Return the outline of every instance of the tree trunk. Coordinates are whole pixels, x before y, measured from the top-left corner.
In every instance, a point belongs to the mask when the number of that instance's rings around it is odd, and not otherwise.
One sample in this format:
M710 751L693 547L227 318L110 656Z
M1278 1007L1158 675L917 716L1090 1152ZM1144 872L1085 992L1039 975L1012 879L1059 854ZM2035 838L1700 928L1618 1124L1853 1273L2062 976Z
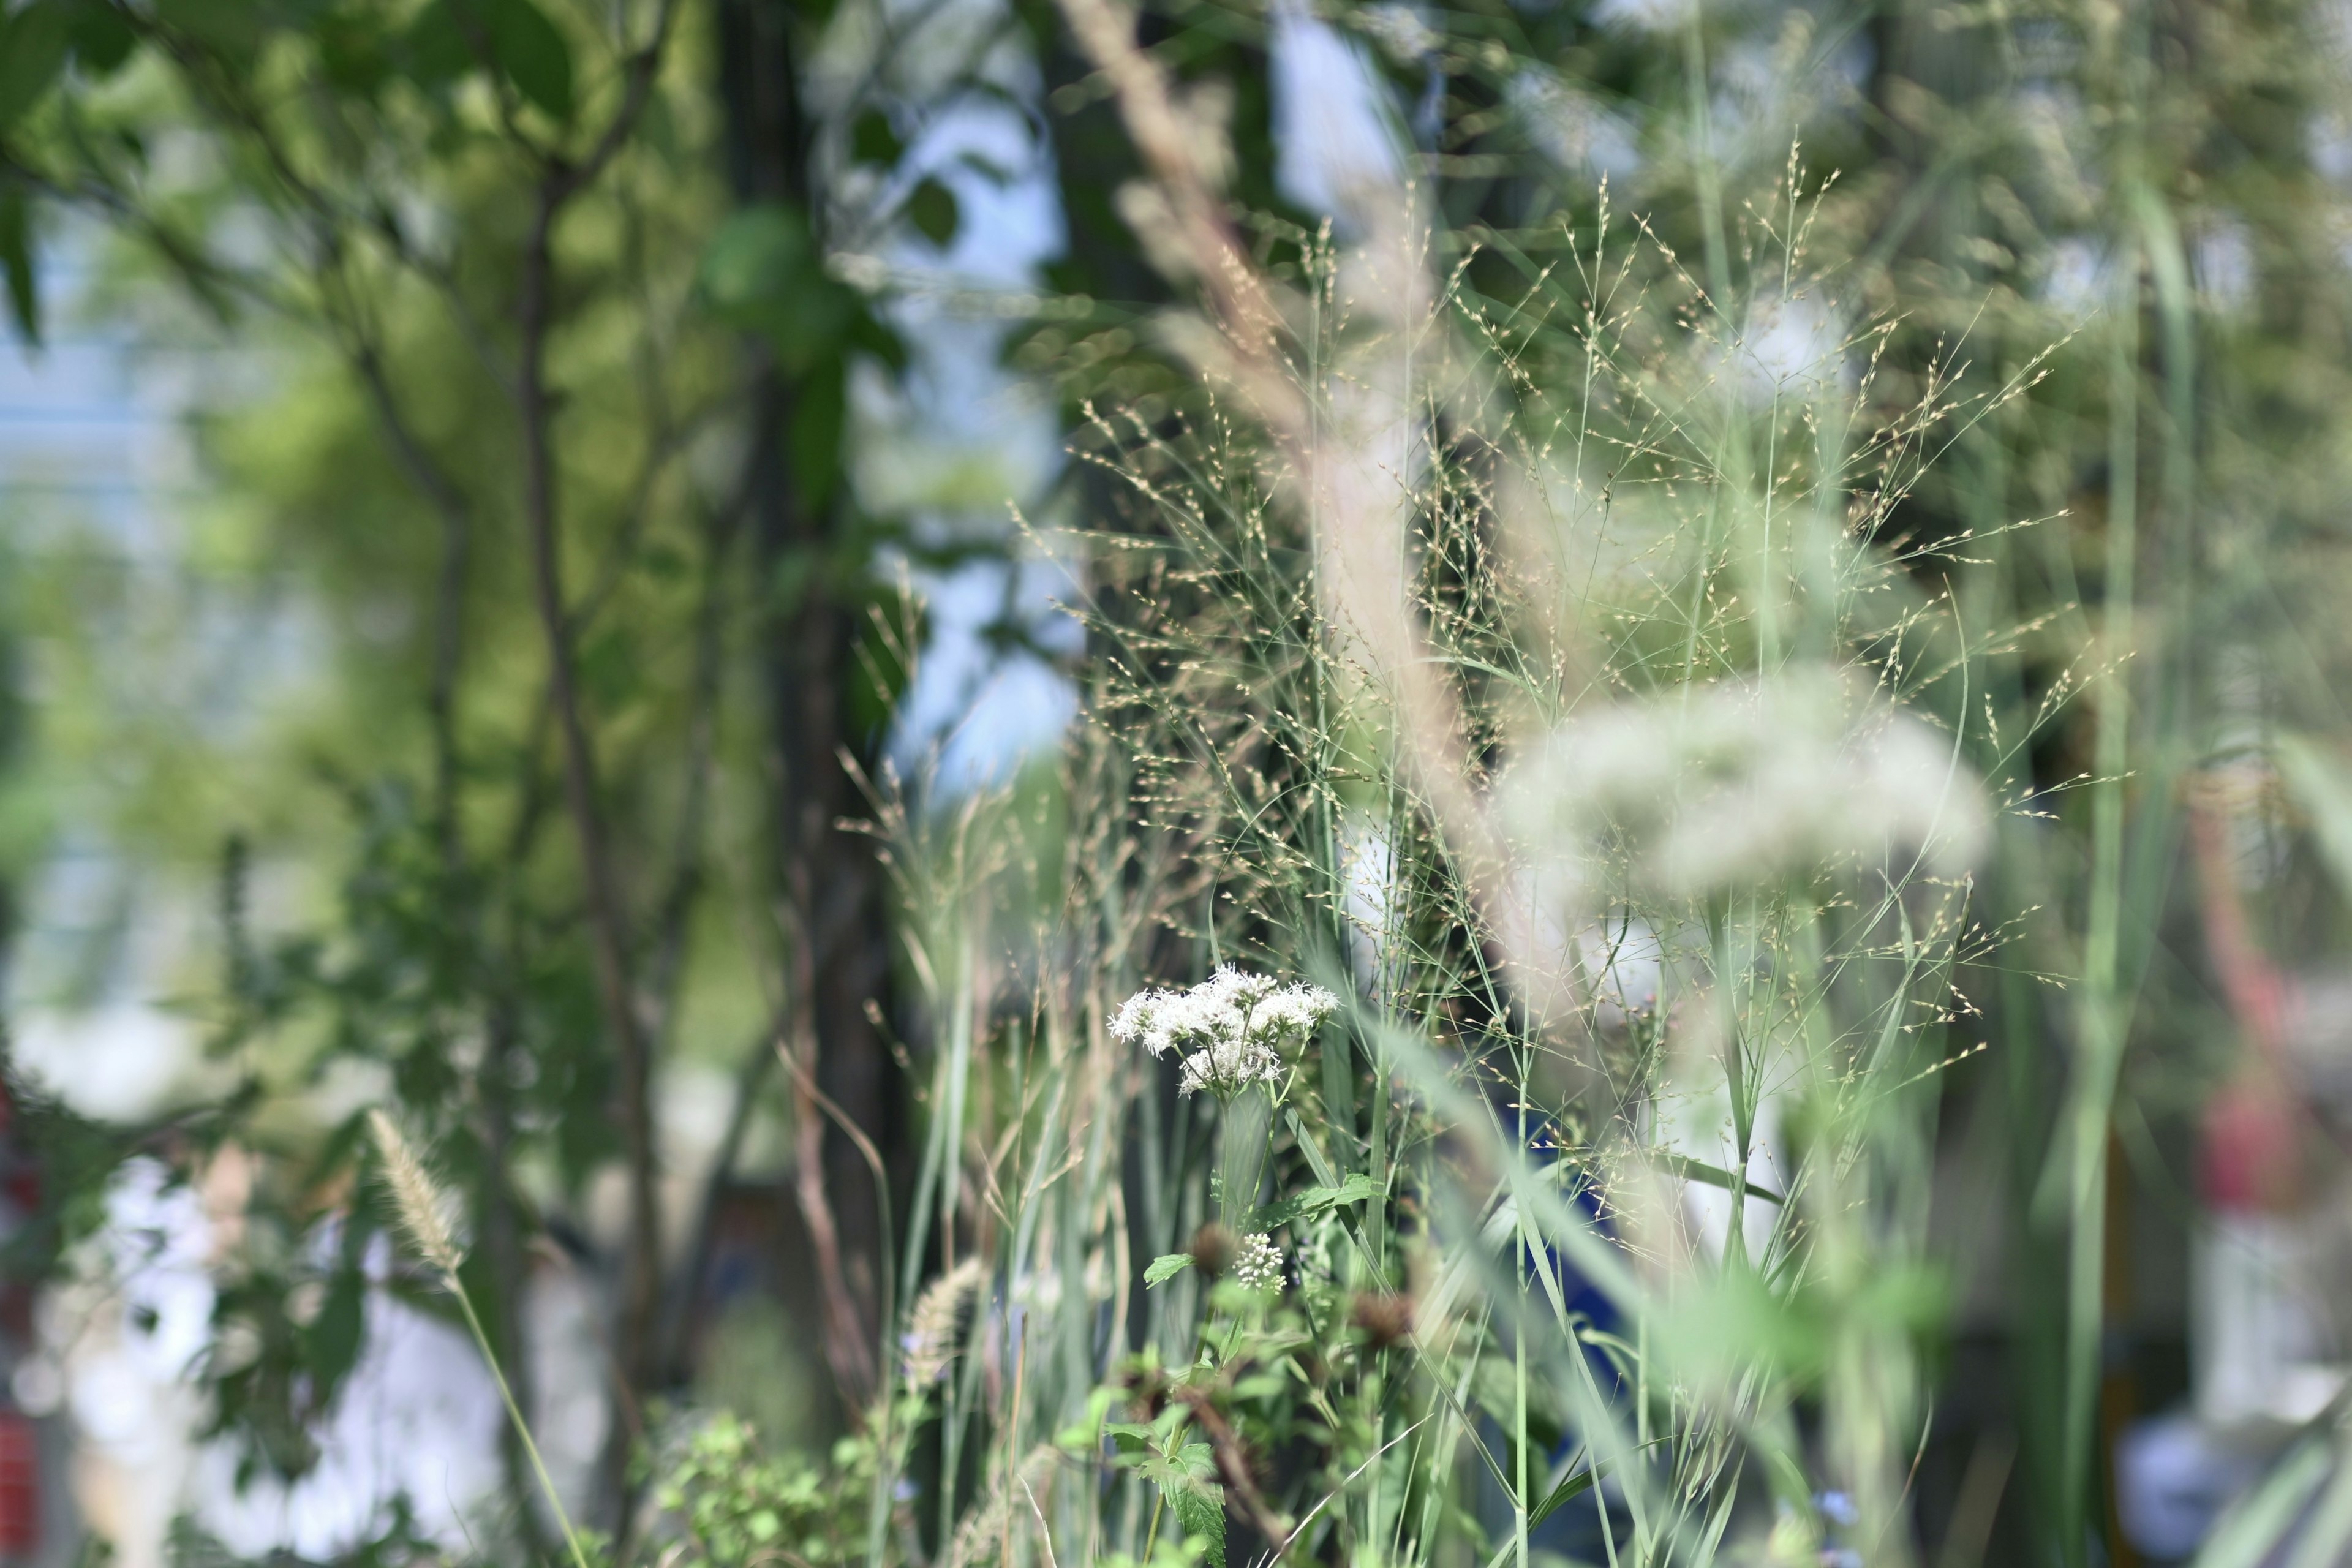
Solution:
M869 839L839 826L866 808L844 756L863 747L845 728L844 694L856 670L862 562L854 558L842 507L807 505L787 445L800 388L757 346L753 433L747 479L764 602L761 605L773 791L772 828L777 894L804 994L788 1010L808 1037L784 1045L814 1055L814 1088L890 1159L901 1142L895 1067L868 1012L888 984L888 934L880 869ZM810 24L785 0L727 0L720 9L720 57L731 176L740 201L783 204L813 217L809 140L798 97L796 32ZM873 1348L880 1331L884 1206L888 1202L851 1139L827 1117L804 1118L798 1134L822 1139L822 1183L803 1184L803 1199L831 1211L809 1216L813 1232L832 1226L840 1260L815 1259L835 1300L845 1291L853 1314L827 1313L825 1352L852 1416L871 1394Z

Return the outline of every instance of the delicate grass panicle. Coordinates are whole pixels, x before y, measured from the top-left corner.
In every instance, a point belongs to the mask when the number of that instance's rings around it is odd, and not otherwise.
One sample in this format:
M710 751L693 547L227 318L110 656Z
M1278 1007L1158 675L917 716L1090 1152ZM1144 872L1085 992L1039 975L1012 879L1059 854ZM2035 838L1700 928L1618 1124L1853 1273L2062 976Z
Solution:
M1054 791L882 809L931 1048L902 1279L933 1278L896 1326L908 1377L813 1498L856 1491L864 1517L814 1532L860 1563L1175 1563L1265 1559L1391 1565L1763 1562L1792 1542L1900 1563L1939 1277L1927 1247L1926 1183L1958 965L1989 945L1970 902L1996 818L1979 773L2033 738L2032 722L1984 727L1978 632L1881 530L1952 430L1989 417L2033 372L1887 404L1870 380L1875 338L1826 344L1831 366L1760 397L1720 373L1750 304L1784 288L1780 261L1717 289L1619 218L1554 237L1515 301L1471 294L1406 187L1369 201L1347 244L1307 236L1286 279L1228 245L1192 163L1150 140L1173 89L1100 0L1066 1L1144 146L1168 246L1192 247L1207 302L1165 323L1208 389L1189 426L1100 417L1087 446L1127 514L1094 539L1092 714ZM1801 227L1811 191L1775 196Z
M1928 1226L1948 1068L1983 1048L1978 998L2002 990L2021 1019L2019 934L2052 926L2032 892L1986 893L2013 859L2046 863L2032 757L2068 712L2090 641L2077 607L2021 603L2010 493L1955 493L1937 463L1984 455L2052 366L2041 337L1979 371L1870 309L1883 274L1817 252L1824 184L1799 163L1744 201L1702 200L1703 268L1588 193L1528 229L1447 232L1413 176L1370 160L1328 231L1235 230L1210 124L1114 0L1060 0L1143 165L1121 203L1187 300L1156 324L1198 383L1180 417L1095 409L1076 448L1109 493L1089 539L1087 717L1053 783L940 806L882 792L912 983L927 1015L923 1137L898 1278L938 1278L897 1326L919 1398L877 1405L856 1470L866 1528L842 1561L1075 1565L1286 1560L1397 1568L1911 1562L1934 1348L1953 1290ZM2031 641L2063 678L2027 682L2017 652ZM1938 1560L1970 1568L1983 1542L1957 1532ZM2067 1215L2078 1254L2097 1205ZM952 1355L965 1291L982 1303Z
M454 1277L463 1261L463 1250L457 1243L454 1195L436 1183L412 1149L394 1120L380 1108L368 1111L369 1125L383 1163L385 1182L393 1195L398 1222L421 1257L443 1275Z

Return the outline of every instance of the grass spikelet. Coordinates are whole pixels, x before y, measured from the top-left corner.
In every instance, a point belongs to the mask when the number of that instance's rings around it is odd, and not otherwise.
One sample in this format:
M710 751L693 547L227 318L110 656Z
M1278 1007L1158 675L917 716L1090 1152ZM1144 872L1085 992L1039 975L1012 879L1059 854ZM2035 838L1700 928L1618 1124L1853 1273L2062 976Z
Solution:
M394 1121L380 1108L369 1111L370 1128L383 1159L385 1181L393 1194L401 1224L421 1256L446 1276L454 1276L464 1259L450 1216L451 1197L436 1184L406 1141Z
M918 1300L911 1313L906 1339L906 1375L910 1384L919 1389L939 1378L955 1352L959 1316L985 1277L985 1268L978 1258L969 1258L928 1287Z

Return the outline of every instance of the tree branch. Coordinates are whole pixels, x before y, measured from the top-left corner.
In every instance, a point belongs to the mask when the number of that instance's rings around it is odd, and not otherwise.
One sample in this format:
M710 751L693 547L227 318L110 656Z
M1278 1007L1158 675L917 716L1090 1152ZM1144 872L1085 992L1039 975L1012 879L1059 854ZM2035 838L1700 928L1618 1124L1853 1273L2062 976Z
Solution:
M518 395L524 451L524 498L535 606L547 648L551 700L561 742L564 793L581 858L589 933L602 1008L615 1050L620 1120L629 1185L628 1238L625 1250L616 1352L622 1384L633 1394L644 1389L657 1370L651 1363L659 1307L660 1235L648 1043L631 976L627 927L621 889L601 818L595 759L581 701L571 623L565 602L552 447L552 406L546 381L546 344L551 314L552 226L575 185L551 173L543 180L524 253L518 308L520 340ZM622 1504L631 1436L625 1421L615 1420L603 1462L606 1496Z

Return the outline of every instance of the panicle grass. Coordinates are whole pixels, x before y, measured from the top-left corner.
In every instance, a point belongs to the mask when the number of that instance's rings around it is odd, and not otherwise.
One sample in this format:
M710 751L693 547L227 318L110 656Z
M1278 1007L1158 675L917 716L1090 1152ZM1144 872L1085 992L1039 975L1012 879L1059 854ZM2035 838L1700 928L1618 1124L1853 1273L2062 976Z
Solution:
M402 1227L419 1254L445 1277L454 1279L465 1257L457 1240L454 1195L435 1181L391 1115L379 1107L367 1112L370 1130L383 1161L386 1184L394 1197L395 1213Z
M2081 692L2103 689L2095 863L2089 870L2093 1029L2051 1180L2069 1260L2067 1421L2087 1421L2106 1116L2119 1045L2123 664L2070 600L2033 601L2010 552L2058 509L2020 518L1998 482L1968 492L1948 466L2014 440L2058 343L1972 365L1957 339L1927 343L1882 313L1821 222L1829 187L1798 160L1748 200L1706 204L1703 266L1610 205L1555 230L1446 232L1414 186L1349 193L1349 224L1241 243L1181 93L1110 0L1062 0L1143 159L1127 203L1171 277L1200 299L1158 323L1200 394L1173 418L1091 407L1076 453L1093 479L1087 722L1052 778L944 805L886 788L877 819L900 884L908 972L929 1017L924 1137L903 1270L976 1282L968 1353L921 1361L937 1458L882 1467L873 1507L910 1493L937 1559L1066 1564L1243 1553L1359 1564L1908 1563L1937 1336L1955 1286L1928 1226L1946 1069L1984 1050L1988 993L2029 1039L2020 985L2076 965L2042 897L2050 851L2032 757ZM1246 1095L1185 1095L1209 1079L1122 1046L1187 1048L1161 1016L1236 967L1333 1003L1251 1060ZM2088 1443L2072 1440L2059 1488L2081 1508ZM2056 673L2029 690L2016 652L2031 643ZM906 1332L939 1342L936 1285Z

